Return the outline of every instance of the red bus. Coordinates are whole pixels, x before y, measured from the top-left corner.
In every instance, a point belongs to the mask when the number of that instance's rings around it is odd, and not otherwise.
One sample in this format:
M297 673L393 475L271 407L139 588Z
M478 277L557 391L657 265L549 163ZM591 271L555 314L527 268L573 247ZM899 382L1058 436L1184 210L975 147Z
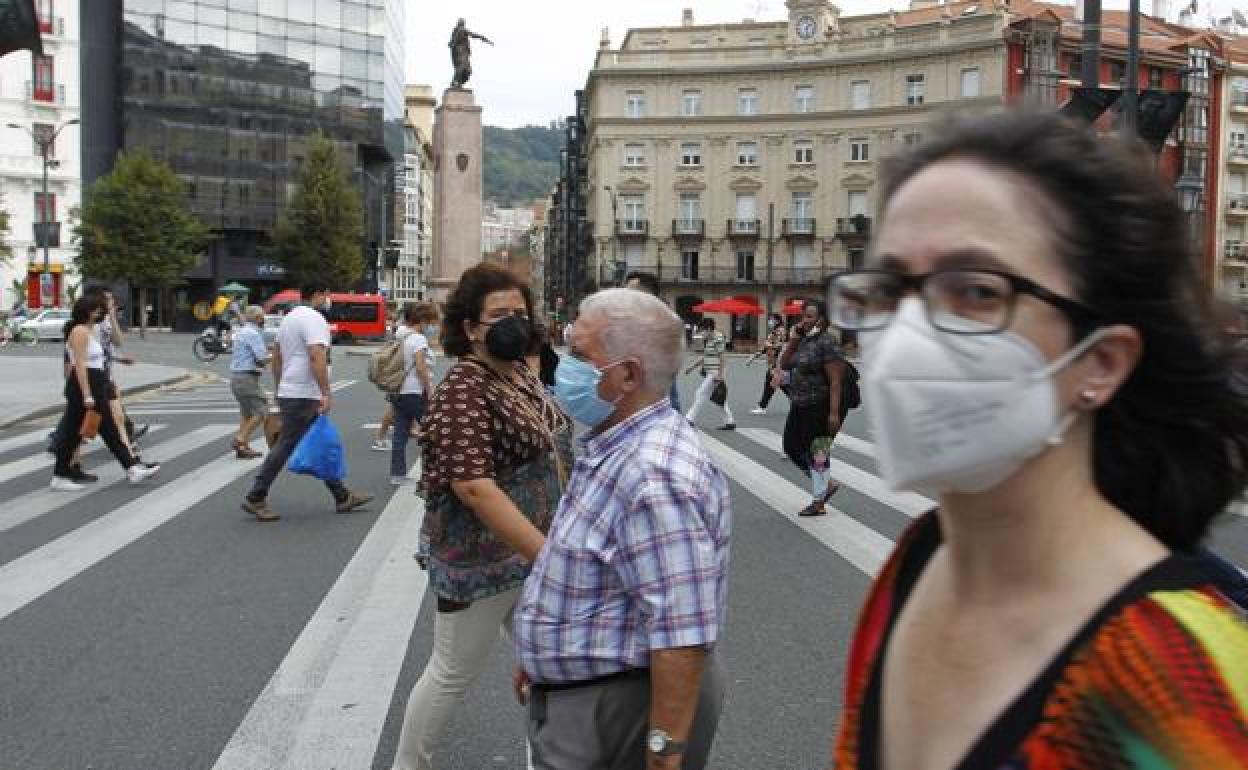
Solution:
M334 342L350 342L357 339L386 339L387 328L384 298L379 295L346 293L330 293L331 306L327 316ZM265 302L263 306L267 314L283 314L301 301L297 290L289 289L278 293Z

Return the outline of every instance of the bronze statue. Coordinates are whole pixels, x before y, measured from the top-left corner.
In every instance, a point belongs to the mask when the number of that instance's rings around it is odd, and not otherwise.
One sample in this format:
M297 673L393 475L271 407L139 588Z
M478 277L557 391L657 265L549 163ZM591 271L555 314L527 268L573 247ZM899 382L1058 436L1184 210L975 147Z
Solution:
M465 20L461 18L454 29L449 43L454 71L454 75L451 88L462 88L471 77L472 71L470 63L471 52L470 39L475 38L493 46L493 42L484 36L466 29Z

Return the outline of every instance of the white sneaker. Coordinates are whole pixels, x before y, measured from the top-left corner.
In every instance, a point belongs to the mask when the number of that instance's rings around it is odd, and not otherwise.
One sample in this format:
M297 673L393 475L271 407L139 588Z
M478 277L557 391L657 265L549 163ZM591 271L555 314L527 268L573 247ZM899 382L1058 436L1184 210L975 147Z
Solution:
M128 479L130 484L138 484L155 475L159 472L161 466L158 464L150 464L140 463L131 467L128 471Z
M386 452L391 451L392 448L391 441L387 439L379 439L374 441L371 447L371 451Z
M59 491L74 491L84 489L82 485L67 478L54 475L49 485L51 489Z
M768 411L764 408L759 407L750 410L751 415L766 415Z

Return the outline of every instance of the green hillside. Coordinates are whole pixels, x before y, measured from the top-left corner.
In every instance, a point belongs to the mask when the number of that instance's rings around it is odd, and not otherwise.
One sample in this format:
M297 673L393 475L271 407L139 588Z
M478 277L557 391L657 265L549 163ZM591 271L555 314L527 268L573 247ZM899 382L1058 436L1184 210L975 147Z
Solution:
M534 199L547 197L558 176L560 150L563 146L564 132L561 124L553 124L549 127L531 126L509 129L492 126L484 126L484 168L483 172L484 198L506 207L522 204Z

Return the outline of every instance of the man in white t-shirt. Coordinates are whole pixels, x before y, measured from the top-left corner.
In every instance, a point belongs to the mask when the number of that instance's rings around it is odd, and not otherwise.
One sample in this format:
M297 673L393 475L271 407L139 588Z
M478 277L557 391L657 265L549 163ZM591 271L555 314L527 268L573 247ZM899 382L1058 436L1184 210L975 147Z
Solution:
M285 466L294 449L317 417L330 411L332 403L328 366L329 351L332 341L329 326L319 309L329 307L329 292L322 285L314 284L301 288L302 305L293 308L283 319L279 329L271 365L277 387L277 397L281 418L281 427L278 442L267 455L253 486L242 504L243 509L262 521L274 521L281 517L266 504L270 486ZM351 492L339 480L325 481L334 498L338 513L349 513L374 499L372 494Z
M403 358L406 376L399 392L391 397L394 414L394 434L391 450L391 465L390 478L393 485L406 483L409 468L406 451L412 425L418 424L424 415L428 395L432 390L431 364L428 339L425 333L438 319L437 307L431 301L407 304L404 309L404 323L396 333L396 338L402 340Z

